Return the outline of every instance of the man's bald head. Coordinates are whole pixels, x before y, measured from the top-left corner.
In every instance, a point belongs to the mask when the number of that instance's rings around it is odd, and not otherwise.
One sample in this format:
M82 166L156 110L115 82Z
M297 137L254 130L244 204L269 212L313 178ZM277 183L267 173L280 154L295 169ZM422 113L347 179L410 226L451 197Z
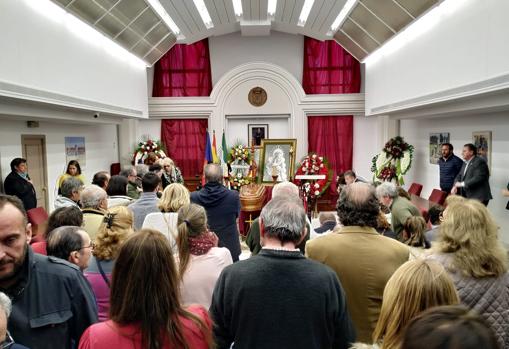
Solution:
M222 183L222 177L223 175L221 166L217 164L207 164L204 169L205 177L207 183L212 182Z
M376 228L377 226L377 218L380 210L380 206L376 196L375 189L371 184L355 182L345 187L342 191L337 204L337 210L339 219L342 225L347 226L366 226Z

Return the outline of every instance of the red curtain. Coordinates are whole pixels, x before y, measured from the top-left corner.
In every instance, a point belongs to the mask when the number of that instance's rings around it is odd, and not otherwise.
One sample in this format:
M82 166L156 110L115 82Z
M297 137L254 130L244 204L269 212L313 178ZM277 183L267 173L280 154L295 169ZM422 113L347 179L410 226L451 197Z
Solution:
M209 54L208 39L205 39L189 45L181 44L174 45L155 65L154 71L153 92L153 97L171 97L194 96L209 96L212 89L211 71Z
M336 194L336 175L343 172L352 169L353 141L353 116L308 116L308 151L316 153L323 156L328 160L330 167L333 171L333 179L331 187L331 193Z
M304 49L304 66L302 86L307 94L327 94L350 93L359 93L361 84L360 63L337 43L334 40L320 41L305 36Z
M208 119L170 119L166 120L162 120L161 127L161 139L167 150L169 156L182 171L183 177L190 177L201 176L203 169L203 163L205 147L205 142L208 123Z

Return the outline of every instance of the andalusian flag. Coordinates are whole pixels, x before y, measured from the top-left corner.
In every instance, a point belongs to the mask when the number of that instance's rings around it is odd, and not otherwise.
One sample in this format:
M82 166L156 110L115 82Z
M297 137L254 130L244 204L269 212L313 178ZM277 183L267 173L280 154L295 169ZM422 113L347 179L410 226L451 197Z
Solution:
M218 158L216 145L216 141L215 130L213 132L212 152L212 159L213 163L218 164L220 163L220 159Z
M204 154L203 167L209 163L211 163L213 159L212 156L212 150L209 133L207 129L206 134L206 139L205 150ZM202 186L204 186L206 181L205 180L205 174L203 170L202 179Z
M228 147L227 147L225 135L224 131L223 129L222 140L222 151L223 159L224 163L227 163L228 155Z

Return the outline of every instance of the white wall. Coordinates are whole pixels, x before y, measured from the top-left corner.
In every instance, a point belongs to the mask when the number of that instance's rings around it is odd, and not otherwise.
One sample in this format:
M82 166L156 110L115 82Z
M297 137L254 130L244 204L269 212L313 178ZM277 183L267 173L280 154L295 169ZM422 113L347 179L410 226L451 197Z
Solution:
M211 68L213 85L215 85L224 74L237 66L249 62L261 61L272 63L280 66L288 71L300 82L302 82L304 38L302 35L294 35L273 31L270 36L251 37L241 36L240 32L209 38L209 48L211 63Z
M370 115L372 109L446 90L463 86L506 75L505 82L509 81L509 46L506 41L509 36L509 25L507 25L507 13L509 13L509 0L467 0L457 1L447 0L440 6L446 9L436 23L430 21L421 27L423 33L414 40L373 62L366 62L366 113Z
M379 149L379 124L376 117L354 116L354 120L353 155L352 168L357 174L365 179L372 180L371 163L372 158L382 149Z
M492 131L492 164L490 182L491 189L494 199L490 201L488 208L492 212L501 228L503 242L509 243L509 212L505 208L508 198L502 197L501 190L506 187L509 180L509 173L507 165L509 161L509 137L509 114L504 112L499 114L491 114L477 115L460 118L423 119L419 120L401 120L401 136L415 147L414 159L411 171L404 177L407 185L416 182L423 184L422 197L428 197L433 188L439 188L439 170L438 165L429 164L429 134L433 132L449 132L451 141L455 149L455 154L461 157L461 150L463 145L472 142L472 131Z
M56 192L55 185L58 178L66 170L65 143L64 137L69 136L85 137L86 155L86 167L81 167L87 182L91 182L94 173L103 170L109 171L111 163L118 162L117 125L90 125L55 123L40 121L40 128L27 128L25 121L0 120L0 152L1 168L3 179L10 173L10 163L13 158L22 156L21 135L45 135L46 140L48 191L48 201L50 209L54 208L53 203Z
M0 82L5 82L47 92L55 93L113 106L141 111L145 117L148 115L147 80L145 67L133 64L113 55L107 50L99 45L97 40L93 41L85 39L86 30L73 30L65 16L61 19L54 19L51 10L55 5L46 0L0 1L0 45L2 53L0 57Z

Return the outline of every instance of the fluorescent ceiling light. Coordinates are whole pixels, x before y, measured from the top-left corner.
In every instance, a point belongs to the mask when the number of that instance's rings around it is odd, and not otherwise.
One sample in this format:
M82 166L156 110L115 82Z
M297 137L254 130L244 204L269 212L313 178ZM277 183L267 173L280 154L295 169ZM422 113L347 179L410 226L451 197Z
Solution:
M237 17L242 17L243 13L242 7L242 3L241 0L232 0L233 5L234 9L234 12Z
M305 24L309 15L311 10L314 3L314 0L305 0L302 10L299 17L297 25L303 27Z
M275 15L276 11L277 4L277 0L269 0L268 3L268 8L267 12L269 17L273 17Z
M158 0L147 0L150 5L162 19L165 23L175 35L177 37L180 33L180 29L172 19L164 8Z
M207 29L210 29L214 27L214 25L211 18L206 6L203 0L193 0L194 3L201 17L204 24Z
M353 7L357 4L358 0L348 0L338 15L333 23L330 28L332 33L336 32L338 28L342 25L344 21L349 14Z

